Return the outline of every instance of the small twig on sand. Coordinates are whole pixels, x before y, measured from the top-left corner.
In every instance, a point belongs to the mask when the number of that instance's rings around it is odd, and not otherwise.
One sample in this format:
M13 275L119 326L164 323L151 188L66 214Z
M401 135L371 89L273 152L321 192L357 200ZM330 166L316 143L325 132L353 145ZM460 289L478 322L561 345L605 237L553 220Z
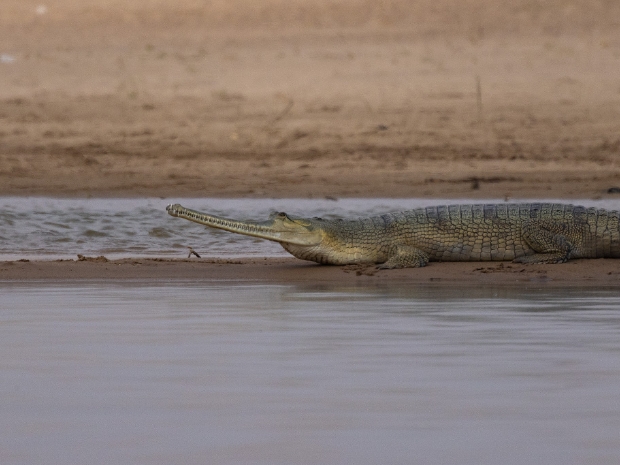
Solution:
M196 253L192 247L187 247L189 250L188 259L191 258L192 255L194 255L198 258L202 258L201 257L197 252Z

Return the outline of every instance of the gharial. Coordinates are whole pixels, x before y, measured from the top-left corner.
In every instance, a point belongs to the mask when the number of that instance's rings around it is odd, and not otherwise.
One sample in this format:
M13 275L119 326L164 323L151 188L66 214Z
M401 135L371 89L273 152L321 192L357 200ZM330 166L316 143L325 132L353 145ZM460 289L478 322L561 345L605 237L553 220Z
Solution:
M546 203L506 204L453 205L429 207L351 220L329 220L318 218L298 218L282 212L272 214L267 221L260 222L231 220L185 208L178 204L167 206L170 215L219 229L278 242L295 257L323 264L339 265L356 264L374 264L384 269L426 266L429 261L491 261L512 260L519 263L562 263L574 258L620 258L620 212L562 204Z

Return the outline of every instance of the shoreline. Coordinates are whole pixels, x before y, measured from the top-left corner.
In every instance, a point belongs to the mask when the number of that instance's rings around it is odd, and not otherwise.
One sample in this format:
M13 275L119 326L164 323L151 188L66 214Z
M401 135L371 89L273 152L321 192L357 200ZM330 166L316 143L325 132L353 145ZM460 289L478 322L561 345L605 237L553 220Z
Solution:
M147 192L144 196L141 192L129 191L123 195L116 191L105 191L94 194L84 192L71 194L55 192L29 193L0 193L0 199L26 199L72 201L97 201L118 200L135 201L144 199L149 200L159 200L163 202L178 202L211 199L218 200L240 200L251 199L274 200L330 201L337 202L343 200L384 200L389 201L410 200L429 201L433 205L442 205L448 203L474 204L483 203L527 203L534 202L561 203L577 205L595 202L618 202L618 207L613 209L620 209L620 191L593 193L589 195L567 195L563 193L537 195L533 193L511 196L502 195L500 189L485 191L485 195L474 195L464 190L453 195L422 195L410 196L393 194L379 195L371 195L372 189L365 195L297 195L291 190L283 192L260 195L242 195L213 193L202 195L193 195L186 193L178 193L170 195L158 195L152 192Z
M47 283L80 284L96 280L125 282L135 280L159 281L230 282L260 284L292 284L299 285L326 284L346 286L380 286L394 284L426 285L431 284L459 285L457 284L540 286L546 287L561 286L598 287L620 286L620 268L616 259L590 259L574 260L564 264L548 265L525 265L508 262L432 262L427 267L377 271L373 266L354 265L342 266L324 266L298 260L294 258L191 259L137 258L110 260L104 257L84 257L78 260L32 261L25 260L0 262L0 284L43 282Z

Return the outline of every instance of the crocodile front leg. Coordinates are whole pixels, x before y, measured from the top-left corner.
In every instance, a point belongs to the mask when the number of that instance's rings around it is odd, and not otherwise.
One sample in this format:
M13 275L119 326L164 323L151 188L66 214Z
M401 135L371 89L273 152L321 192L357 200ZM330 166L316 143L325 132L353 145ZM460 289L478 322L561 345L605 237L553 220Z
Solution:
M387 269L424 267L429 263L429 256L421 250L411 246L401 245L397 245L394 250L390 255L387 261L377 266L378 269Z
M576 232L571 230L567 224L548 220L532 220L525 222L522 226L522 238L536 253L515 258L514 262L528 264L564 263L569 259L573 246L568 237Z

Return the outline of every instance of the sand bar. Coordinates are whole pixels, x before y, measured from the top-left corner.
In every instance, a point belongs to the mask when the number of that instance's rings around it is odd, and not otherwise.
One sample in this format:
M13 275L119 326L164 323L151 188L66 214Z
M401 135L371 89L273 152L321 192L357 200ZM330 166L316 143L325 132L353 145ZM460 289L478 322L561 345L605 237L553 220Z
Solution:
M434 284L471 284L487 286L498 285L543 286L620 286L620 261L608 259L577 260L558 265L524 265L507 262L431 263L426 268L377 271L374 267L360 266L322 266L294 259L265 258L261 259L135 259L109 260L102 258L93 257L80 260L40 261L22 261L0 262L0 282L85 282L89 280L113 280L118 281L139 280L162 281L186 280L199 281L228 281L271 284L319 284L323 283L340 284L344 286L371 286L391 284L415 285Z

